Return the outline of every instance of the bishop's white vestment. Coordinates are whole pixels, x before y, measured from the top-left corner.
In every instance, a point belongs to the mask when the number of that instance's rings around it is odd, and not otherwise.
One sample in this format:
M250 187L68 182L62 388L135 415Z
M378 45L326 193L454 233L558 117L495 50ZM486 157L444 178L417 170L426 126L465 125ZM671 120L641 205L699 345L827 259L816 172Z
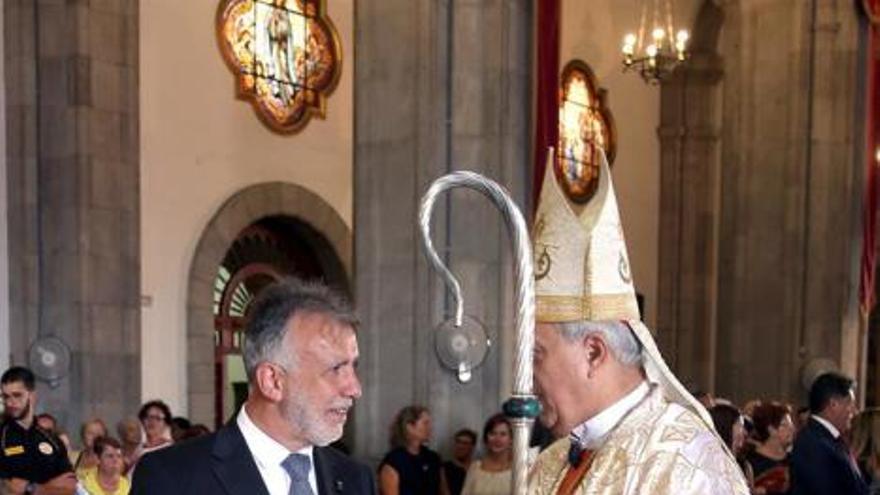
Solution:
M747 483L737 463L716 434L692 411L663 397L661 387L651 386L650 392L621 418L614 428L599 442L591 458L591 465L573 493L579 495L636 495L641 494L664 495L749 495ZM529 474L528 494L533 495L555 495L570 468L569 459L570 439L564 437L553 444L538 456Z

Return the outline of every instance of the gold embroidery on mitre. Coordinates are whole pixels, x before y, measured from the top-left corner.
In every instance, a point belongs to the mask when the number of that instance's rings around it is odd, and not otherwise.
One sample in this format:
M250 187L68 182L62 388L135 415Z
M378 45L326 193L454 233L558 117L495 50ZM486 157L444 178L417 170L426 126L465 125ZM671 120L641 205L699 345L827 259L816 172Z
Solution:
M537 256L535 262L535 279L540 280L548 275L552 267L552 259L549 253L549 245L542 245L540 252ZM536 248L536 254L538 251Z
M626 257L625 253L620 252L619 256L618 271L620 276L624 283L631 283L632 281L631 273L629 264Z
M547 323L554 323L585 320L600 321L638 318L638 308L630 294L595 294L588 296L567 296L537 295L536 300L537 321Z

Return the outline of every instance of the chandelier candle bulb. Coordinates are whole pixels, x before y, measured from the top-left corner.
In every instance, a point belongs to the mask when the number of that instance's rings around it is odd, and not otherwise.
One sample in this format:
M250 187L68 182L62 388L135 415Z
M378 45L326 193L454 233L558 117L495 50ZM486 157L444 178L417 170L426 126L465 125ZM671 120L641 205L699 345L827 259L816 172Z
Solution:
M630 33L625 36L622 50L623 52L631 62L633 53L635 53L636 37L634 34Z
M653 39L655 40L655 44L659 45L663 44L662 43L663 38L664 40L665 34L663 29L658 27L653 30L652 35Z
M686 50L689 34L685 29L676 31L672 12L675 11L672 0L640 0L641 8L641 15L638 27L638 36L629 32L624 36L622 50L624 71L635 70L640 74L644 81L650 84L657 84L673 72L678 65L687 60L688 54Z

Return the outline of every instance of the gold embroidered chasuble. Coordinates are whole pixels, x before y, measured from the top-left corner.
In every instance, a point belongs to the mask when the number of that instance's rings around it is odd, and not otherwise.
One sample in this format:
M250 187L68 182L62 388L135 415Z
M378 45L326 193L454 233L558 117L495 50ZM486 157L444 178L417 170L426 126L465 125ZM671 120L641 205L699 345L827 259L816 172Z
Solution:
M691 411L664 398L659 387L653 386L645 399L632 409L608 435L594 454L591 467L574 493L578 495L663 494L749 495L747 484L736 462L717 436ZM568 458L570 439L564 438L557 441L538 456L530 472L528 494L533 495L555 495L569 467Z

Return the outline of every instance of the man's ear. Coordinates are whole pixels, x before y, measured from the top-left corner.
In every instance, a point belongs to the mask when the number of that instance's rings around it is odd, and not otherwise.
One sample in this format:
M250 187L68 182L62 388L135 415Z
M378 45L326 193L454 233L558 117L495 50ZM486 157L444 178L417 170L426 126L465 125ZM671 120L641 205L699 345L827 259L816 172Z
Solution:
M606 361L609 354L609 350L606 343L600 334L593 333L585 336L582 343L584 356L588 371L588 377L592 378L594 371Z
M255 388L258 393L271 402L280 402L284 396L284 374L279 367L264 362L257 365L255 372Z

